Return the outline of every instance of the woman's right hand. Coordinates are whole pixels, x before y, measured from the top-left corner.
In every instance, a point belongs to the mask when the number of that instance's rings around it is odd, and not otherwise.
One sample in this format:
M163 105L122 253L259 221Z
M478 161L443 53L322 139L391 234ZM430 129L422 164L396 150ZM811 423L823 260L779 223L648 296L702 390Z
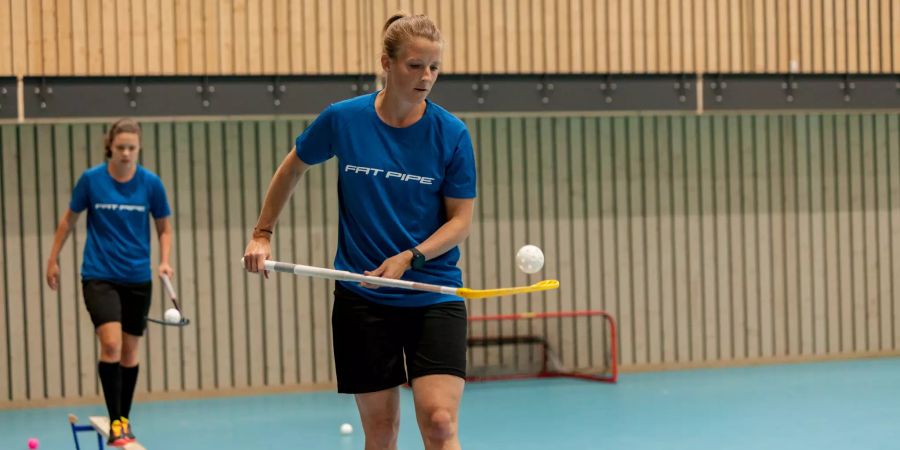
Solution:
M265 277L268 278L268 272L264 270L264 262L271 257L271 252L270 240L266 237L255 237L250 240L247 246L243 257L244 267L247 271L254 273L258 273L262 272Z
M59 265L56 260L52 260L48 261L46 272L46 279L49 287L54 291L58 289L59 283L59 276L60 270Z

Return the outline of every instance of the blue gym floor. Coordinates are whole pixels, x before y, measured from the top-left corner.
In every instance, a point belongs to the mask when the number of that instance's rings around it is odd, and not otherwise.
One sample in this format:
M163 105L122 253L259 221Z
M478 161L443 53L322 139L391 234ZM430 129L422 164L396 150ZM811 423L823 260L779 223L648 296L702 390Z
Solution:
M460 426L463 449L681 449L702 450L743 449L900 449L900 358L882 359L741 368L626 374L614 385L572 380L534 380L468 384L464 395ZM140 403L132 414L136 434L148 450L208 449L223 450L276 449L363 449L363 437L352 397L325 392L186 401ZM41 439L40 450L74 449L66 413L73 412L86 422L88 416L104 413L98 406L0 411L0 450L26 450L29 436ZM411 392L403 390L400 449L422 449L413 413ZM82 433L82 449L96 449L96 440L92 434ZM354 434L341 437L338 426L346 421L354 425Z

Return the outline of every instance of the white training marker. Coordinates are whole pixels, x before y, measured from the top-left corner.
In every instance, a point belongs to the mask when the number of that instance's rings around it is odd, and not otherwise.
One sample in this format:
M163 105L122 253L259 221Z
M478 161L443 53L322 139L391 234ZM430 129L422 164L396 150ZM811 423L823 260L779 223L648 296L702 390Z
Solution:
M534 245L528 245L523 246L519 249L516 255L516 262L519 269L527 274L534 274L542 269L544 262L544 255L540 248Z

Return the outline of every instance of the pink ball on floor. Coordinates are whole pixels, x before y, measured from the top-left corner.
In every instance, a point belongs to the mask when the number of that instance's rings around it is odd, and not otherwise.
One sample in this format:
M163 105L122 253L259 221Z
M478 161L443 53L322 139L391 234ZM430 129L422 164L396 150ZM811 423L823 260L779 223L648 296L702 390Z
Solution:
M34 450L38 448L39 444L39 443L38 439L34 438L30 438L27 443L30 450Z

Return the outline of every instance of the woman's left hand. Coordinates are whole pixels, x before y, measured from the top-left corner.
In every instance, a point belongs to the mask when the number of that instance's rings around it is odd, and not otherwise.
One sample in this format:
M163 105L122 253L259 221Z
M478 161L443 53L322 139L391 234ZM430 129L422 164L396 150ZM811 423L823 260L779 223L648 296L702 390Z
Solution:
M379 267L371 271L364 271L364 275L392 279L399 279L411 266L412 254L408 251L405 251L385 260ZM368 288L375 289L379 286L363 282L360 285Z
M170 279L174 277L174 271L172 267L167 263L161 263L158 268L158 275L160 276L164 274L167 275Z

